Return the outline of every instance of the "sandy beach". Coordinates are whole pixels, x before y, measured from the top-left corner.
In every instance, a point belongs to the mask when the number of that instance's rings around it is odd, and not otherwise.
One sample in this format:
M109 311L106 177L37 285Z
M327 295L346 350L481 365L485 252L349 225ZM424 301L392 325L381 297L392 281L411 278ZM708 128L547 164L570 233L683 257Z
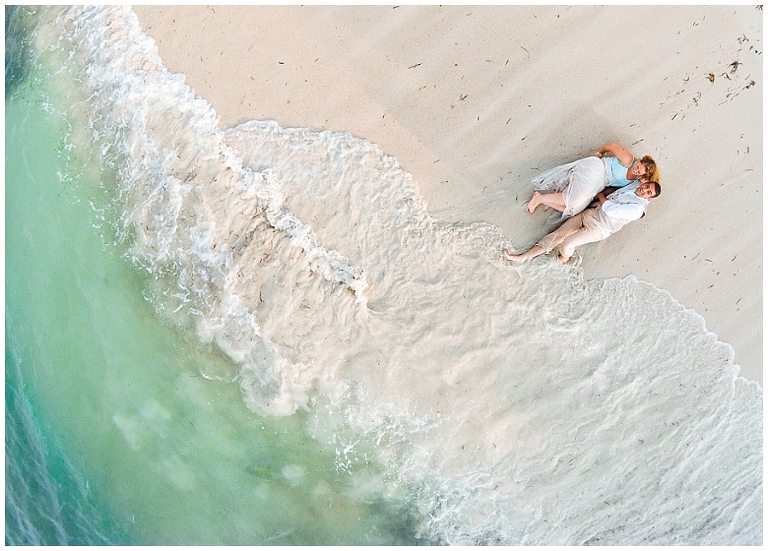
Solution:
M647 216L603 242L580 248L584 278L636 276L661 288L704 318L707 328L732 345L743 376L762 383L762 144L762 11L754 6L612 7L477 7L473 6L279 7L153 7L134 8L145 31L154 38L167 69L185 74L187 83L216 109L223 129L251 119L271 119L283 126L347 132L373 142L414 176L434 218L447 221L492 223L500 227L517 251L525 250L543 234L548 213L527 214L523 206L531 194L530 181L538 172L593 153L607 141L622 144L638 157L650 153L659 164L664 192L650 204ZM512 232L522 218L528 221L524 232Z

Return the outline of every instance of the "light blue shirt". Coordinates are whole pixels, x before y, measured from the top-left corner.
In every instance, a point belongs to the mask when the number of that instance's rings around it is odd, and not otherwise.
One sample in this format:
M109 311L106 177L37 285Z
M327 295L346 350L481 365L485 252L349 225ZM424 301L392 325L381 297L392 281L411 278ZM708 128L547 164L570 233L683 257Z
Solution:
M628 166L623 166L617 157L613 156L602 157L605 165L606 173L606 180L607 186L618 187L623 187L628 185L632 180L628 180L626 177L627 170L637 162L636 160Z

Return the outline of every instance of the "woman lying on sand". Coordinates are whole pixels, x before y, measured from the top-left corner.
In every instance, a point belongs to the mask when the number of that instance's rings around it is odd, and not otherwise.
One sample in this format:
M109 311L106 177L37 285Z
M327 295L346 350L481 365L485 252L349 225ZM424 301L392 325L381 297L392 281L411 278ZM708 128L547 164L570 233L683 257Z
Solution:
M584 210L598 193L608 186L620 188L638 180L642 182L658 181L658 173L655 161L647 155L638 160L624 148L614 143L607 143L594 156L556 167L543 173L532 181L535 191L527 206L528 213L533 213L539 205L545 205L563 213L563 218L570 217ZM606 153L612 154L604 157Z

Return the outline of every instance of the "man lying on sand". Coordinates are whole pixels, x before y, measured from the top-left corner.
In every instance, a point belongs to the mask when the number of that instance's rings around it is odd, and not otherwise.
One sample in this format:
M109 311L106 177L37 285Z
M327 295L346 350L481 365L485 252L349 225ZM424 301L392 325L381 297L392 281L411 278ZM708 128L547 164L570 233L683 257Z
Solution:
M559 259L562 263L567 263L577 246L602 240L614 233L630 222L641 218L645 213L649 200L660 195L662 186L657 182L636 182L611 193L606 197L602 191L596 196L599 203L596 207L587 209L569 219L560 227L543 238L531 250L519 255L513 255L505 249L502 254L508 261L523 262L550 251L559 246L560 250Z

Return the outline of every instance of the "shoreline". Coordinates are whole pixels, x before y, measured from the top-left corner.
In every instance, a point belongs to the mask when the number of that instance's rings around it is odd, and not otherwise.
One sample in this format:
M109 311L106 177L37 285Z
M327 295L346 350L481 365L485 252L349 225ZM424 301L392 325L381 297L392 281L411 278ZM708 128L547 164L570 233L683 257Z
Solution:
M273 119L282 126L347 132L375 143L414 176L432 217L449 222L486 222L499 226L516 249L523 250L543 234L548 215L540 210L530 217L523 208L531 193L530 179L542 170L588 155L608 141L620 142L638 157L650 153L659 163L663 193L649 205L648 216L602 242L582 247L579 267L586 279L633 276L667 291L680 303L703 316L707 329L732 346L742 376L762 384L762 14L753 7L424 6L302 7L151 6L134 8L144 31L154 38L166 68L185 75L187 84L214 107L224 129L252 119ZM655 22L643 43L621 31L651 17Z

